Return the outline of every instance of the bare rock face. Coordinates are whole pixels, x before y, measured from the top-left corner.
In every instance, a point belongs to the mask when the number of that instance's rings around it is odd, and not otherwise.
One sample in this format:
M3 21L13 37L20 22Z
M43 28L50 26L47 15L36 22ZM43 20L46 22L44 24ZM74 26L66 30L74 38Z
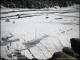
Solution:
M53 54L53 58L74 58L70 56L63 52L56 52Z
M69 55L65 54L67 53L61 52L55 52L52 57L53 58L47 59L50 60L57 60L57 58L68 58L72 59L73 57Z
M71 45L71 47L76 54L77 52L80 56L80 39L78 38L72 38L70 39Z
M75 53L72 49L68 47L64 47L62 50L62 52L63 52L73 57L77 57L75 55Z

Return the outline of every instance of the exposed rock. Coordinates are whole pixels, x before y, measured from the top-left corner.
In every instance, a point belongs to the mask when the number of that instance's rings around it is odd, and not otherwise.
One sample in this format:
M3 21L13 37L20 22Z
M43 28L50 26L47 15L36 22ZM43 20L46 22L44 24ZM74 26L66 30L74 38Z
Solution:
M62 52L63 52L73 57L75 57L75 53L72 49L68 47L64 47L62 50Z
M77 53L75 53L76 58L80 58L80 55Z
M26 57L24 56L26 55L22 55L21 52L17 52L16 55L17 55L17 59L20 60L31 60L29 59Z
M58 58L68 58L72 59L73 57L66 54L67 53L61 52L55 52L52 57L47 60L56 60ZM74 57L74 59L75 59L75 58Z
M10 57L8 58L12 58L12 55L10 54L6 56Z
M77 52L80 56L80 39L78 38L72 38L70 39L71 45L71 47L76 54Z

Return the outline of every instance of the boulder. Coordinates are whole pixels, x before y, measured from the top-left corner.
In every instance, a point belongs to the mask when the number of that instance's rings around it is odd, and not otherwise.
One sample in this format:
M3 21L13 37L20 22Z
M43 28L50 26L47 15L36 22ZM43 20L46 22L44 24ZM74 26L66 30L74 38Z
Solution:
M76 54L77 52L80 56L80 38L72 38L70 39L71 45L71 47Z
M73 57L69 55L65 54L67 53L61 52L55 52L52 57L47 60L57 60L57 58L68 58L72 59Z
M80 58L80 55L77 53L75 53L76 58Z
M63 52L73 57L77 57L75 55L75 53L72 49L68 47L64 47L62 50L62 52Z

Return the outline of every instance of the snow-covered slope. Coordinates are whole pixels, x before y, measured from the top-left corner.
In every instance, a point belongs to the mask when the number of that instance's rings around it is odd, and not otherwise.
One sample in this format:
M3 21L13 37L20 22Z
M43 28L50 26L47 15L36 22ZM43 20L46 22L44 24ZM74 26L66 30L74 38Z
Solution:
M60 8L56 9L52 8L47 11L44 10L46 9L32 11L18 12L14 12L6 14L1 14L1 17L5 17L3 21L3 18L2 18L1 23L1 37L5 37L7 36L5 35L10 36L9 32L10 33L14 36L13 37L8 39L11 40L11 41L17 38L18 38L21 40L14 42L13 41L11 47L9 43L7 45L1 46L1 57L8 59L16 59L16 57L11 58L7 57L7 55L15 51L15 49L20 49L18 50L24 49L25 49L20 52L28 58L32 59L33 57L33 56L39 59L46 59L51 57L53 53L58 51L62 51L62 48L65 47L71 47L70 42L70 38L79 38L79 14L78 9L77 9L74 7L70 7L66 8ZM24 48L26 48L22 43L33 40L37 40L37 38L39 38L43 36L46 36L44 35L49 35L49 36L43 39L38 43L34 46L28 49L26 49ZM23 14L32 15L32 17L18 18L17 16L13 18L17 18L15 19L12 18L14 17L6 17L6 16L16 15L18 14ZM3 9L2 12L12 11L14 9L10 9L11 8L7 9ZM6 19L9 19L10 21L11 22L6 22ZM9 50L8 51L7 46L9 46ZM1 42L2 43L3 43L2 39ZM21 15L22 17L24 16L22 15ZM38 14L40 16L37 16ZM29 51L30 49L31 53ZM27 8L26 10L28 10ZM34 16L35 14L36 16Z

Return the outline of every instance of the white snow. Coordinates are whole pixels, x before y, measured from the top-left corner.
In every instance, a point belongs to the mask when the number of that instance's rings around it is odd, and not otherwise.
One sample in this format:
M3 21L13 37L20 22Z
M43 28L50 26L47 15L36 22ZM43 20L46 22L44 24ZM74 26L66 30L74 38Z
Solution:
M30 41L41 37L45 35L49 35L50 36L40 41L40 43L36 44L36 46L29 48L31 52L36 58L41 59L46 59L51 57L53 53L57 52L58 51L62 51L62 48L65 47L70 47L71 49L70 38L79 38L79 13L75 7L68 7L66 8L60 8L56 9L52 8L47 11L44 10L46 9L41 9L44 11L39 10L41 11L31 11L19 12L15 12L7 14L1 14L1 17L4 17L14 15L20 14L35 15L39 15L41 16L36 16L21 18L13 17L18 19L9 19L8 17L6 18L3 19L5 20L1 20L1 37L4 37L5 35L9 35L9 33L13 34L14 35L11 39L10 37L10 40L18 38L20 39L20 41L14 42L13 41L11 47L9 43L8 46L10 47L10 50L8 50L6 46L8 45L3 46L1 46L1 57L8 59L7 54L12 53L10 52L14 52L15 49L23 49L26 47L21 43L23 43L25 39L26 43L28 41ZM27 49L20 52L28 58L32 59L33 57ZM9 8L4 8L0 10L2 11L0 12L4 12L11 11L14 10ZM28 9L14 9L17 10L30 10ZM8 22L4 21L8 18L10 21L11 22ZM51 13L53 12L60 12L58 13ZM75 11L76 12L71 12L71 11ZM70 12L68 13L64 13L65 12ZM13 22L13 21L15 21L14 25ZM63 13L62 15L61 12L63 12ZM13 56L12 60L14 58ZM46 18L47 17L49 18Z

